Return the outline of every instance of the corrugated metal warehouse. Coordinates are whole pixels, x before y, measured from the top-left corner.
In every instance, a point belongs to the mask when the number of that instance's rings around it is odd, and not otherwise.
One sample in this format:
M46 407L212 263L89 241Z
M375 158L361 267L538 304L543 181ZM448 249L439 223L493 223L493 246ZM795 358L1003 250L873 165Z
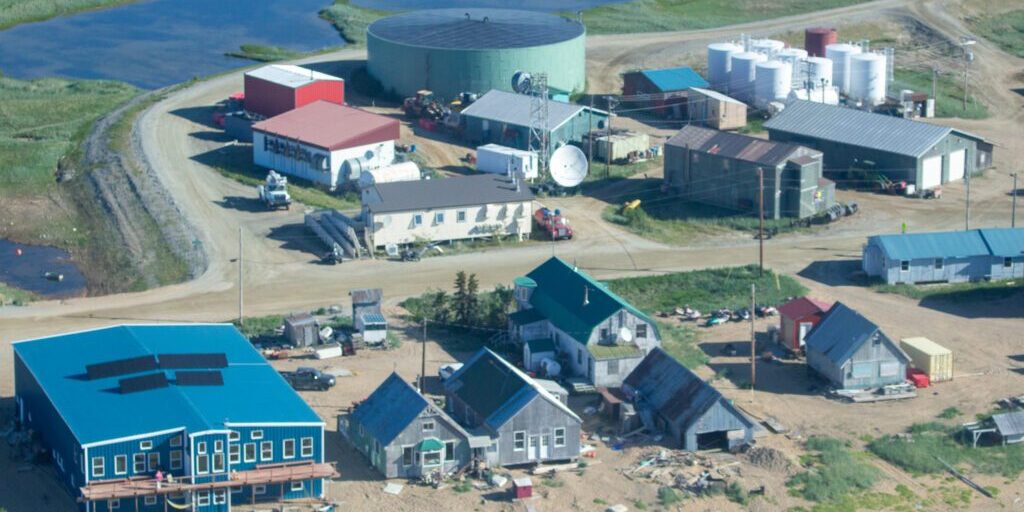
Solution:
M531 96L494 90L489 92L480 98L461 113L464 126L464 138L473 145L480 145L494 143L519 149L528 149L531 120ZM595 129L603 129L607 118L607 113L579 105L547 100L548 104L548 117L547 130L549 134L549 146L551 153L559 146L573 142L581 142L584 135Z
M917 233L871 236L863 249L862 266L867 275L881 278L889 284L905 283L952 282L1009 279L1024 277L1024 228L989 228L968 231Z
M915 185L918 191L927 190L948 182L962 179L965 175L991 166L991 152L979 151L979 137L952 128L838 106L799 100L788 104L784 110L764 125L771 140L805 145L822 151L825 156L825 172L827 176L852 170L882 173L894 180L902 180Z
M272 117L319 100L340 104L344 104L344 81L340 78L299 66L273 64L244 73L245 109L264 117Z
M665 143L664 182L669 188L682 194L684 199L732 210L744 214L757 214L759 201L758 167L764 170L764 205L766 218L790 217L806 218L825 210L834 203L834 183L822 178L822 152L793 144L774 142L738 134L713 130L691 125L684 128Z
M88 512L116 510L165 511L169 507L206 512L227 512L233 504L282 499L323 498L323 479L337 474L324 460L324 423L255 348L230 324L116 326L14 343L15 401L19 423L34 432L52 455L55 476L73 496L82 500L79 509ZM165 479L162 490L156 482L156 472L173 476L174 484ZM266 466L281 468L272 472Z
M368 72L386 88L404 96L410 96L420 89L431 90L442 99L455 99L461 92L484 93L493 89L511 91L512 76L517 71L547 74L549 88L566 92L582 91L585 86L585 28L579 21L544 13L503 9L437 9L412 11L380 19L367 28Z

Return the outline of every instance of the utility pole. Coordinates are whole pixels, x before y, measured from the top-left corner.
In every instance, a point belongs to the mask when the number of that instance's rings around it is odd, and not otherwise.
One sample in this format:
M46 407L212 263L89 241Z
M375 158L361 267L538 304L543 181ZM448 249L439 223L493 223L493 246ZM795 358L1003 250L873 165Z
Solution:
M971 174L969 168L965 174L966 191L965 212L965 230L969 230L969 218L970 198L970 181Z
M759 196L759 276L763 276L764 262L764 191L763 168L758 166Z
M964 75L963 94L963 102L962 106L963 110L967 110L967 102L969 87L969 66L974 57L973 52L969 51L967 47L976 43L976 41L966 36L961 36L960 42L963 52L964 66L963 77Z
M242 228L240 225L238 228L238 322L240 326L243 325L243 308L244 286L243 261L243 245Z
M753 403L755 396L756 370L756 332L755 328L756 306L756 284L752 283L751 286L751 307L750 312L751 334L751 351L750 355L751 373L751 400Z
M939 73L938 67L933 65L932 68L932 79L931 98L937 102L937 81Z
M424 317L422 326L421 353L421 371L418 386L418 392L423 393L424 389L425 377L426 355L427 331L427 326L428 320Z
M1012 196L1011 219L1011 228L1015 228L1016 209L1017 189L1017 179L1019 173L1015 172L1010 175L1013 179L1013 188L1011 192Z
M594 95L592 94L590 97L590 112L588 116L588 165L592 164L593 160L593 140L594 136L593 129Z
M612 133L612 122L613 112L616 105L617 101L614 97L609 95L606 99L608 103L608 121L606 125L607 129L605 168L606 172L605 176L610 177L610 164L612 148L611 147L612 143L611 139Z

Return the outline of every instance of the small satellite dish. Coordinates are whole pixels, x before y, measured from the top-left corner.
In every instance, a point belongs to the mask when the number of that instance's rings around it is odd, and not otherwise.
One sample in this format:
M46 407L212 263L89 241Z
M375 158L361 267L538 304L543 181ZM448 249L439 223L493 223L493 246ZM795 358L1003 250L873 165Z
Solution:
M577 147L570 145L566 145L555 151L550 160L550 172L553 180L559 185L563 187L574 187L582 183L588 173L588 164L585 153Z
M622 341L627 342L631 342L633 339L633 334L631 330L626 327L622 327L619 331L619 337Z
M387 255L394 258L399 256L399 249L396 244L390 243L392 244L386 244L385 249Z
M512 90L521 94L530 94L532 87L532 77L529 72L521 71L516 71L512 77Z
M375 183L375 177L371 172L367 171L363 171L358 178L358 184L361 189L372 187Z

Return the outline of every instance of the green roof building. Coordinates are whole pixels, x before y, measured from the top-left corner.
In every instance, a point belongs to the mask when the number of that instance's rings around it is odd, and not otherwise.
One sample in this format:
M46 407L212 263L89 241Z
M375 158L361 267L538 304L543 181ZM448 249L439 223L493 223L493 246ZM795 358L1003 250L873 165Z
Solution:
M586 273L554 256L522 278L514 280L516 300L519 310L509 316L509 337L524 345L524 360L529 371L542 370L540 361L548 352L535 350L540 347L552 347L563 376L579 379L596 386L615 387L621 385L622 380L652 348L660 346L660 335L652 319Z

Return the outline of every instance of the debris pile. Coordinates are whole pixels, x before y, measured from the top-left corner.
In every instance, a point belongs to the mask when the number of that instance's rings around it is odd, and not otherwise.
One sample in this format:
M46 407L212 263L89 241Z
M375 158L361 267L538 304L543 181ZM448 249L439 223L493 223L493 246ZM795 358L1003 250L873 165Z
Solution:
M770 471L774 473L784 473L789 474L793 468L793 464L787 456L781 451L772 448L759 446L752 448L745 453L746 459L752 464Z
M730 479L740 476L739 461L725 462L702 454L678 450L659 449L661 450L646 452L639 457L637 463L631 468L621 470L622 474L631 480L642 479L650 480L660 486L672 487L697 496L713 490L722 490Z

